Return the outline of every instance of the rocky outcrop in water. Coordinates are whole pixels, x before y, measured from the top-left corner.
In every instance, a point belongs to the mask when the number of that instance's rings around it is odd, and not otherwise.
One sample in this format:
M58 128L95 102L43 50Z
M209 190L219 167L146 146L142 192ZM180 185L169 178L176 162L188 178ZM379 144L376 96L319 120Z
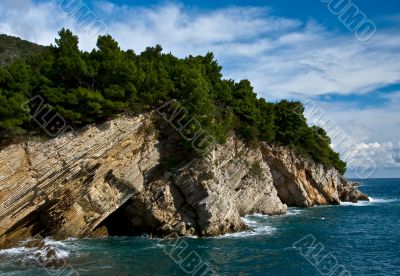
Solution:
M161 136L155 125L155 114L145 114L137 117L123 116L103 124L84 128L77 133L69 133L55 139L44 141L34 138L22 143L12 145L0 151L0 245L33 236L51 236L58 239L69 237L86 237L106 235L130 235L146 233L162 236L170 234L211 236L240 231L246 228L240 217L252 213L261 213L271 215L284 214L289 206L311 206L321 204L338 204L342 201L353 201L368 199L333 169L329 169L297 155L290 149L261 144L257 147L250 147L232 136L225 145L218 145L203 158L187 158L173 135Z

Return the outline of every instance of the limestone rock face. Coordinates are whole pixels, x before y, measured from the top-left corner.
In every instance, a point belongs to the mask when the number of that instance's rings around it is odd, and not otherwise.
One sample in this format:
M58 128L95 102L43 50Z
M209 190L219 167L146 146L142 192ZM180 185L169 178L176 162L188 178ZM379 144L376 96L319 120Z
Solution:
M0 152L0 235L3 239L12 234L18 229L25 229L23 236L27 232L31 235L39 234L44 235L51 235L57 238L90 236L92 232L101 222L135 194L139 193L143 188L144 179L149 171L158 164L159 155L156 145L155 134L149 135L142 130L150 120L145 115L134 118L122 118L97 126L89 127L76 134L71 133L46 142L31 141L11 146Z
M327 169L321 164L317 164L313 161L297 155L294 151L287 148L274 146L262 143L260 147L265 160L269 166L272 173L274 184L282 201L291 206L306 207L329 204L336 205L343 201L349 201L356 202L359 200L368 200L367 196L358 190L352 182L348 181L334 169Z
M128 227L133 228L137 227L142 232L152 232L159 235L167 235L173 233L181 235L191 235L212 236L244 230L245 226L241 219L245 214L260 213L271 215L287 213L287 206L282 203L272 182L272 177L268 167L264 164L260 149L251 149L232 137L226 145L218 146L204 158L197 158L185 164L155 180L146 184L143 192L133 197L124 215L124 220L133 219ZM259 171L254 171L253 166L260 166Z
M218 145L202 158L185 158L180 155L179 165L169 166L168 160L178 157L179 145L174 139L160 135L155 124L154 114L150 113L134 117L125 115L100 125L87 127L76 133L68 133L51 140L43 141L33 138L25 142L9 146L0 151L0 245L11 241L34 236L51 236L58 238L147 233L161 236L170 234L211 236L244 230L245 226L241 219L245 214L258 213L271 215L284 214L289 206L310 206L318 204L338 204L342 201L353 201L369 199L333 169L328 170L319 165L298 156L291 150L262 144L254 149L232 136L225 145Z

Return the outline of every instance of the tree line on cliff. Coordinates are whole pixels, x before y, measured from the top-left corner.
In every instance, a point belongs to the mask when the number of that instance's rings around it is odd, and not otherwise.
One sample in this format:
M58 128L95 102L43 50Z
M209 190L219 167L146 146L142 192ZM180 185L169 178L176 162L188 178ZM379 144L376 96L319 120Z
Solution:
M315 126L309 127L303 114L304 108L301 102L284 100L274 103L269 102L257 96L248 80L235 81L222 78L221 68L211 52L201 56L189 56L183 59L162 52L161 46L149 47L139 55L131 50L123 51L110 35L99 36L96 49L89 52L81 51L78 46L78 37L68 30L62 29L53 45L28 58L21 58L8 65L0 67L0 130L3 139L8 139L39 128L37 124L21 106L34 96L39 96L71 125L77 127L106 120L124 112L138 113L153 109L172 99L177 101L220 143L224 143L229 133L234 132L252 144L263 141L292 147L301 154L308 156L328 167L334 167L343 174L347 166L330 147L330 139L323 129Z

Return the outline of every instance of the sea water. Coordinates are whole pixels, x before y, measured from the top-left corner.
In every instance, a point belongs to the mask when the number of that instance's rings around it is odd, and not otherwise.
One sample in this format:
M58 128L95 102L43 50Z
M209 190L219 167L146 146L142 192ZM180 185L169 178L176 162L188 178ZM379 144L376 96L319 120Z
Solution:
M56 241L46 239L45 244L56 251L53 258L58 258L64 262L58 269L46 268L46 253L42 249L25 247L23 243L16 248L0 250L0 275L199 275L203 274L226 275L384 275L400 275L400 179L371 179L362 181L360 189L371 197L369 202L345 203L340 206L322 206L305 209L299 208L289 208L288 214L280 216L265 216L257 214L247 216L242 219L250 228L246 231L214 238L183 238L175 240L159 239L152 239L144 237L114 237L110 238Z

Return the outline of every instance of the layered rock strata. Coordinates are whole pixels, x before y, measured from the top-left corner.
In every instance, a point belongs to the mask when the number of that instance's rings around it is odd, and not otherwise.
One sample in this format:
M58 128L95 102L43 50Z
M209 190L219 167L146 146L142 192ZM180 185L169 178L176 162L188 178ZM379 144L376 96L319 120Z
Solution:
M87 237L103 235L126 235L148 233L161 236L169 234L211 236L240 231L246 228L241 217L247 214L258 213L271 215L284 214L289 206L299 206L306 207L323 204L338 204L342 201L368 200L369 199L334 169L329 169L297 155L290 149L261 143L258 147L250 147L235 137L231 137L225 145L219 145L202 158L185 159L174 139L159 135L154 114L143 114L137 117L123 116L100 125L89 126L76 133L68 133L51 140L41 141L36 137L21 143L12 145L0 151L0 244L6 244L14 240L37 236L51 236L57 239L72 237ZM181 159L172 166L170 160Z

